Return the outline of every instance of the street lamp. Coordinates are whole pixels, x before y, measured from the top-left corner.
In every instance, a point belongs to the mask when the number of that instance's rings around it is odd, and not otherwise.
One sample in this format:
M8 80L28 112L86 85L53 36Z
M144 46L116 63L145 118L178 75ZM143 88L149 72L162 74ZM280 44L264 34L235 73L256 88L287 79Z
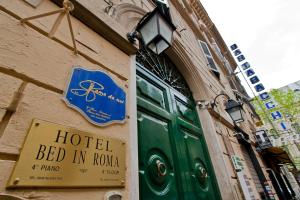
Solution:
M225 108L226 112L230 115L231 119L236 123L243 122L244 120L242 114L242 104L231 99L229 99L225 106Z
M225 105L225 110L229 115L234 122L235 123L243 122L244 121L242 113L242 104L239 102L237 102L232 99L226 94L219 94L214 98L214 102L211 105L213 109L215 105L216 107L216 99L220 96L225 96L229 99L228 100Z
M135 42L135 39L139 39L143 45L151 50L158 55L171 46L173 31L177 28L173 24L170 18L164 14L158 6L153 11L146 14L140 21L137 25L134 31L127 34L128 40L133 43Z

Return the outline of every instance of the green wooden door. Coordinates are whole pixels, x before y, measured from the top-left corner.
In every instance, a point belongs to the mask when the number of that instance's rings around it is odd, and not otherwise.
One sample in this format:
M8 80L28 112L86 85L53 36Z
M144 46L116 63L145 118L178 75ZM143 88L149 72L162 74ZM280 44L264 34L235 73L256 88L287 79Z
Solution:
M214 200L220 199L219 191L204 138L196 111L194 102L186 97L144 68L139 66L137 68L137 102L138 112L137 116L138 126L139 171L140 199L145 200L150 200L161 199L165 200L174 199L184 199L188 200L201 199Z

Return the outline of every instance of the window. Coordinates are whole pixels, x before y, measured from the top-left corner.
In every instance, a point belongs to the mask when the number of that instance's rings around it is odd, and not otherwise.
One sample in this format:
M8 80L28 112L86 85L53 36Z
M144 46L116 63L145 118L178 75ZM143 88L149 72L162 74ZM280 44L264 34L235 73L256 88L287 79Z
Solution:
M198 40L200 44L202 50L205 55L205 56L207 60L208 64L207 64L218 79L220 78L220 74L213 58L211 54L207 44L204 42L200 40Z

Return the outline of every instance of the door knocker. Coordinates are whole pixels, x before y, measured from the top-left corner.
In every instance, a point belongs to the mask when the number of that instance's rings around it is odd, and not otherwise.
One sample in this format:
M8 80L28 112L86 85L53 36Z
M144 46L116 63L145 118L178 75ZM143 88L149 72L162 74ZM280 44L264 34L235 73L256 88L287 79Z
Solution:
M156 163L157 170L159 178L160 177L162 177L166 175L167 173L167 171L165 163L164 163L159 160L157 160Z

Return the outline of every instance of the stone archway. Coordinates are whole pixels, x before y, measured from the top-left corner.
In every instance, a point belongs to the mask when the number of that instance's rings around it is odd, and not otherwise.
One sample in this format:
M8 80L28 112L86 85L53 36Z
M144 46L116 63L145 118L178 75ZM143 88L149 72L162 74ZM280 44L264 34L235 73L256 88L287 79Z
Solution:
M205 88L203 79L199 73L197 73L197 69L186 52L179 39L175 37L171 47L167 52L167 54L172 60L184 77L188 84L193 94L193 97L195 101L208 99L207 95L208 93ZM133 30L136 25L143 16L148 12L140 7L129 3L124 3L116 6L114 9L115 10L112 16L114 18L128 31Z
M172 60L177 67L177 69L181 72L193 94L193 97L195 101L201 100L208 99L207 93L208 94L206 87L205 89L205 84L202 77L201 76L198 72L196 67L193 63L190 58L187 54L184 48L178 39L175 38L170 49L167 51L167 55L172 58Z
M147 11L135 5L127 3L117 5L114 9L116 10L112 16L115 20L121 24L127 31L129 31L133 30L138 23L141 18L147 13Z
M167 52L167 53L174 63L178 68L178 69L182 74L187 82L193 94L193 97L195 101L206 99L208 99L207 94L208 94L204 85L203 79L199 73L197 73L197 69L185 51L185 50L178 38L175 38L170 49ZM147 12L147 11L135 5L127 3L122 3L124 4L120 4L114 8L115 10L112 16L114 18L128 31L133 30L136 25L139 21Z

